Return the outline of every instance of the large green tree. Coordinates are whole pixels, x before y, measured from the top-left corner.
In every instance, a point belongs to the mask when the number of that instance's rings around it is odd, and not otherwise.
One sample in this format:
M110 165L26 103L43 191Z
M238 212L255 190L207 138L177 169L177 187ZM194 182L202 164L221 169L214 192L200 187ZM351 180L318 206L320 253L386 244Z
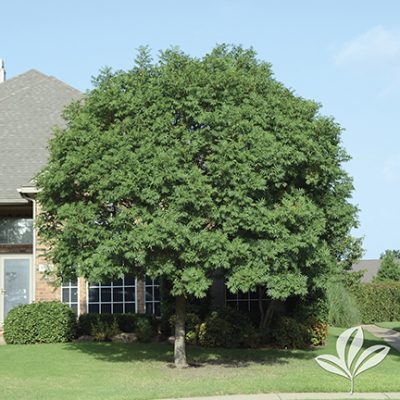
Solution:
M351 180L341 166L349 158L340 145L341 127L332 119L319 115L319 104L297 96L273 78L270 65L257 59L253 50L221 45L202 58L194 58L175 49L164 51L157 62L152 62L148 50L141 50L133 68L127 72L105 70L95 79L95 88L88 92L83 102L71 105L65 113L67 128L57 131L50 144L49 164L38 178L43 212L39 220L40 232L49 245L49 253L60 275L78 274L94 281L130 272L168 279L176 298L175 361L177 366L186 365L184 337L185 304L187 296L204 297L216 270L223 268L231 291L246 291L261 286L272 299L284 299L293 295L304 295L323 284L327 276L344 268L358 252L358 243L348 234L356 222L356 208L348 202L352 191Z

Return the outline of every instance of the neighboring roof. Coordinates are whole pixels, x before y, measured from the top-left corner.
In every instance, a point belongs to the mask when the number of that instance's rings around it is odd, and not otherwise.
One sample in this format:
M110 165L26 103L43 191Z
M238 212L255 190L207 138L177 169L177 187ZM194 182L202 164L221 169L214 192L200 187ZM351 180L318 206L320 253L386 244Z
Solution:
M0 84L0 203L13 203L24 202L17 190L23 186L31 184L33 178L47 162L47 144L54 126L63 126L62 112L66 105L82 97L81 92L62 82L53 77L45 75L35 70L31 70Z
M373 259L369 260L361 260L357 263L352 266L352 270L355 271L359 271L366 270L361 281L365 283L370 282L374 279L373 278L377 275L381 262L381 259Z

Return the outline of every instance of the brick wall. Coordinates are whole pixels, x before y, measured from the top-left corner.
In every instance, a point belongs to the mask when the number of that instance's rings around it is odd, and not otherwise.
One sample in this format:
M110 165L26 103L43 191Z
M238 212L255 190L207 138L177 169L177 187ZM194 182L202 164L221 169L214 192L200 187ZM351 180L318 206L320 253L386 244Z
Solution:
M36 236L36 256L34 261L35 275L35 301L42 301L61 300L61 289L58 287L57 282L54 277L44 271L51 269L51 262L45 258L46 247L45 246L38 236ZM84 278L79 278L79 311L81 314L87 312L87 284ZM145 284L143 280L137 279L137 313L145 313ZM37 216L40 211L40 207L37 205L36 214Z
M82 314L87 312L87 287L86 282L84 278L80 277L78 283L79 281L79 313Z
M33 246L30 244L0 244L0 254L32 254L33 250Z
M35 301L44 301L61 300L61 290L56 280L50 273L52 268L51 263L47 260L45 255L46 247L37 234L37 232L35 229L35 235L36 249L34 262L35 280ZM36 215L40 214L40 208L35 202L36 206Z
M136 298L137 304L137 313L145 313L145 284L144 280L139 279L138 278L136 283L137 285L136 289L137 295L137 300Z

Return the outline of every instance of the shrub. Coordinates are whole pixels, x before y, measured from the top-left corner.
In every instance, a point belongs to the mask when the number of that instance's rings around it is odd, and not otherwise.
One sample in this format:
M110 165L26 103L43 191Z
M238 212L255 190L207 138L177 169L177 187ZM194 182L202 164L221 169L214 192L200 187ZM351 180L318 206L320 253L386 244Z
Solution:
M8 314L4 324L4 337L7 343L12 344L54 343L71 341L75 336L76 332L76 317L72 310L65 304L54 301L49 302L38 302L20 306L11 310Z
M235 347L239 346L244 347L256 347L260 344L261 338L260 334L253 324L252 320L250 318L249 314L235 309L231 307L226 307L218 310L220 317L229 322L233 327L235 333L233 342L231 347Z
M310 345L311 341L309 329L303 324L299 322L295 319L287 316L282 316L284 317L280 317L275 326L272 328L271 333L272 338L275 344L283 348L306 348Z
M328 321L330 325L341 327L349 327L359 325L361 321L360 311L355 298L349 289L340 281L336 280L328 283L326 293L328 305Z
M78 319L78 336L85 335L92 335L93 327L97 325L101 322L102 324L106 324L110 326L114 321L114 316L111 314L104 314L89 313L85 314L81 314Z
M308 332L309 338L308 338L311 345L316 346L320 346L325 344L327 336L328 336L328 324L311 317L307 321L306 325Z
M211 315L206 318L205 322L201 323L199 329L199 344L203 346L210 347L238 347L235 345L239 344L234 340L235 334L232 324L225 320L220 317L217 312L213 312Z
M95 322L92 323L91 335L93 336L96 341L111 341L112 337L119 333L119 329L118 324L115 317L111 323L105 322L107 321L99 319L99 314L97 314L97 318Z
M135 332L138 341L143 342L149 342L156 336L157 332L151 322L146 316L142 316L138 315L137 318Z
M212 312L199 327L198 340L201 345L209 347L257 347L260 342L260 336L247 315L231 308L226 308Z
M154 330L157 331L157 321L155 317L151 315L131 314L133 313L121 314L112 314L106 313L102 314L90 313L79 315L78 324L78 335L92 335L92 330L93 324L98 324L99 320L104 325L102 330L110 329L115 320L119 331L129 333L134 333L137 325L137 321L144 318L148 320Z
M326 323L328 322L328 314L329 310L325 292L321 292L316 295L303 299L295 298L296 303L292 308L291 315L300 322L302 323L309 320L314 320L320 321Z
M124 314L114 314L114 317L115 315L119 330L122 332L128 333L132 333L135 331L136 319L136 315L131 313L128 313Z
M394 282L378 282L376 283L369 283L360 285L358 289L354 293L355 296L360 309L362 321L364 323L372 323L384 321L400 321L400 283Z

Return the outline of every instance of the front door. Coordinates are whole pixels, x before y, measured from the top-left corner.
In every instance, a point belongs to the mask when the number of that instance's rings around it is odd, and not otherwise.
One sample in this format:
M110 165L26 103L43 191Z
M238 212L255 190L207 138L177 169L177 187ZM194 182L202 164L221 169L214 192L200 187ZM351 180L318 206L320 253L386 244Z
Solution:
M31 286L31 256L16 256L0 256L0 324L3 323L9 311L19 305L28 304L31 300L32 295Z

